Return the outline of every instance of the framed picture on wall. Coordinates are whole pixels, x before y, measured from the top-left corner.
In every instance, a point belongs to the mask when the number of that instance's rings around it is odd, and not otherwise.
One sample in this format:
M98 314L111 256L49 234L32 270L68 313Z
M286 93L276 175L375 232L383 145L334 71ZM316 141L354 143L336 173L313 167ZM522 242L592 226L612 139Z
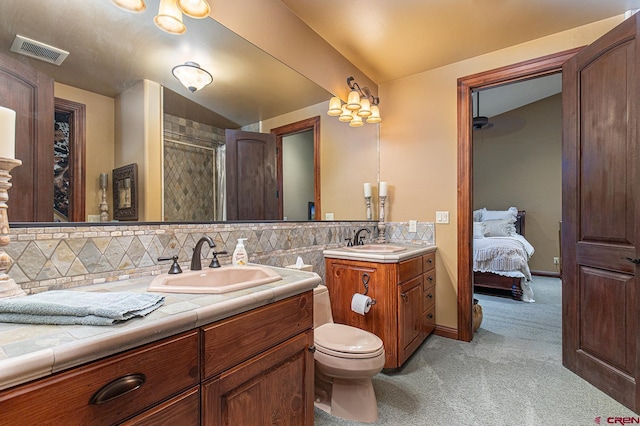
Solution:
M113 216L114 220L125 221L138 221L138 215L137 179L137 164L134 163L112 170L113 182Z

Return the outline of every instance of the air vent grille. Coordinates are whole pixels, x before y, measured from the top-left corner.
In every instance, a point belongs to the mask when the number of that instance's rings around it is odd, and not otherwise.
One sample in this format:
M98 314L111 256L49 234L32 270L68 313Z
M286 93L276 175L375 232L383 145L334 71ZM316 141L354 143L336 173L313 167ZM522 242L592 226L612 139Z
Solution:
M69 52L28 38L17 34L16 37L11 47L10 51L17 53L47 62L60 66L69 54Z

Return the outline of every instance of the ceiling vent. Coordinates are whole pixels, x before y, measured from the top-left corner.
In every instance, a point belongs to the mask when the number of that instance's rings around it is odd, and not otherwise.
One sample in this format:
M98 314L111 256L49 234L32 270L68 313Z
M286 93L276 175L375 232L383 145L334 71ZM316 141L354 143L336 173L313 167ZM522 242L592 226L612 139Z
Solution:
M69 52L57 48L28 38L17 34L16 37L10 49L11 51L50 63L60 66L69 54Z

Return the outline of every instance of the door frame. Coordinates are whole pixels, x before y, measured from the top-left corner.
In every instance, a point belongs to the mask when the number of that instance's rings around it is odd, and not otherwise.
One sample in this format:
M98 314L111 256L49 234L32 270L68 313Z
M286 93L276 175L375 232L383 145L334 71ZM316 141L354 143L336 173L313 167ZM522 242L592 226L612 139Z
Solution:
M276 135L277 162L277 183L279 194L283 194L283 164L282 147L283 137L289 136L309 130L313 130L314 160L314 200L315 210L314 221L321 217L321 199L320 168L320 115L310 118L271 129L269 132ZM278 199L279 206L278 207L280 219L283 219L283 198L281 195Z
M70 204L69 215L69 222L85 222L86 195L85 188L86 166L85 148L86 142L86 105L57 97L54 100L54 112L61 112L69 114L69 120L70 128L69 141L70 157L69 161L70 167L70 189L69 200Z
M469 341L473 340L472 315L473 287L472 250L473 173L472 125L472 101L471 92L475 90L501 86L512 83L531 79L561 72L563 63L583 48L579 47L526 61L464 77L459 78L457 83L458 109L458 165L457 169L458 183L458 197L457 201L458 221L457 225L458 239L458 340Z

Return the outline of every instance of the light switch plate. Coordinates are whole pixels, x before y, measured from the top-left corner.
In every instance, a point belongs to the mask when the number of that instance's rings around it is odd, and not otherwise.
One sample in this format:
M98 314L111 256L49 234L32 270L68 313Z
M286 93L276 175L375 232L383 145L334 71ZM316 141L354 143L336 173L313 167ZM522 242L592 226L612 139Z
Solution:
M409 220L409 232L417 232L417 220Z
M334 214L332 213L326 213L325 216L325 220L334 220Z
M449 211L436 211L436 223L444 224L448 224L449 222Z

